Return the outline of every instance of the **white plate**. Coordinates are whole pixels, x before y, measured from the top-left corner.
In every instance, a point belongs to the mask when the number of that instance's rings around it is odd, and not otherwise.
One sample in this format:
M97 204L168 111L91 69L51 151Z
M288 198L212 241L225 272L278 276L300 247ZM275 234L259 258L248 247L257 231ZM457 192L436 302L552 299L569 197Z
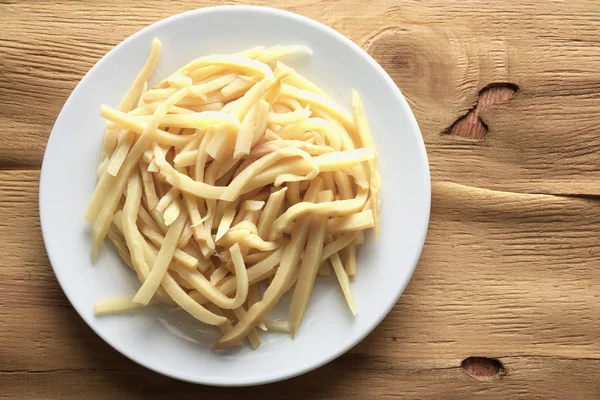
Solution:
M74 308L95 332L118 351L147 368L181 380L212 385L235 386L267 383L295 376L318 367L341 355L365 337L387 315L408 283L423 246L428 223L430 204L430 182L426 152L418 126L405 100L392 80L376 62L355 44L332 29L299 15L268 8L244 6L226 6L195 10L171 17L147 27L124 41L102 58L79 83L65 104L53 128L43 161L40 185L40 216L45 245L57 279ZM358 274L351 282L360 314L352 319L335 279L319 279L296 339L280 334L263 334L263 345L253 352L248 346L216 353L209 349L219 334L181 312L169 314L160 306L121 315L94 317L93 304L97 299L134 293L139 286L137 279L120 260L111 246L105 246L96 265L90 263L90 228L82 218L96 183L96 171L104 126L98 112L101 103L116 106L145 61L153 37L159 37L164 46L157 69L166 76L192 59L205 54L236 52L255 45L306 44L314 50L314 55L291 64L322 87L344 106L350 107L351 88L356 88L361 93L379 154L382 183L381 232L377 243L371 236L359 251Z

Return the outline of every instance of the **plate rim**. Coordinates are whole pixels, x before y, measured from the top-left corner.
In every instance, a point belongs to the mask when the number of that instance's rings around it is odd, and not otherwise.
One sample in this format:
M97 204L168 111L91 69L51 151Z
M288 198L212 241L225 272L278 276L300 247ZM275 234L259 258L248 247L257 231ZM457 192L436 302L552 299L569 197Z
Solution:
M54 123L47 142L40 170L38 203L40 218L40 226L47 255L55 277L70 304L93 332L114 349L137 364L152 371L171 378L191 383L222 387L238 387L262 385L287 380L314 370L338 358L363 341L387 316L405 290L413 275L423 250L430 220L431 206L431 182L429 162L423 137L413 112L401 91L386 71L360 46L336 30L318 21L294 12L266 6L244 5L223 5L199 8L182 12L154 22L137 31L112 48L91 67L77 84L63 105ZM44 221L43 193L47 191L44 178L47 174L47 148L58 123L76 93L92 76L92 72L105 62L116 49L135 39L147 31L184 17L221 11L238 10L270 14L276 17L290 18L309 25L314 28L334 37L357 52L372 66L379 71L386 84L391 87L408 116L408 122L411 127L411 133L417 135L417 144L424 176L423 198L426 202L424 220L417 233L419 246L415 253L415 259L411 260L406 281L400 286L395 301L381 311L381 316L348 346L343 346L317 362L298 369L291 373L281 374L273 373L260 379L232 381L216 381L199 378L195 379L178 375L167 370L160 370L131 354L126 347L114 342L101 333L73 301L65 289L65 284L55 266L48 242Z

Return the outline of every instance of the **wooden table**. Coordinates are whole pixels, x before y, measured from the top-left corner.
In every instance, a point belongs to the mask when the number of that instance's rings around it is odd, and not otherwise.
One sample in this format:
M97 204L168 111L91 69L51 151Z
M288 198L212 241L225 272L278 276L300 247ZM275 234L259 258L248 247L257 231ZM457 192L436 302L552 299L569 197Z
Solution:
M52 273L41 238L38 215L38 179L43 153L52 124L72 89L93 64L113 46L147 24L188 9L216 4L208 1L18 1L0 1L0 398L22 399L161 398L193 399L282 398L533 399L600 399L600 202L600 4L595 1L368 1L257 1L304 14L335 28L365 48L390 73L410 103L418 119L429 154L433 188L431 222L423 255L407 290L385 321L361 344L329 365L287 382L247 389L212 388L182 383L145 370L109 347L85 325L68 303Z

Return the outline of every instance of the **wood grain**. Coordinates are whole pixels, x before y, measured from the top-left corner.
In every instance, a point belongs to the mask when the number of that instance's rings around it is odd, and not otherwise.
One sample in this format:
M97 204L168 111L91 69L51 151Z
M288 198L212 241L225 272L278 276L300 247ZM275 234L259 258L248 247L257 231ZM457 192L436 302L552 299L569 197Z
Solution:
M342 0L323 5L305 1L285 3L257 2L297 11L330 25L365 47L393 77L409 101L417 117L430 155L433 178L492 189L533 193L600 194L600 186L595 178L600 170L595 154L600 147L600 140L595 132L600 123L597 103L600 86L600 50L597 45L597 26L600 10L594 1L571 1L568 6L561 2L473 1L450 3L444 1L406 2L400 7L384 1L373 2L366 8L353 0ZM0 133L0 163L15 168L39 167L44 147L53 122L69 93L89 68L114 45L147 24L175 13L210 3L190 4L184 1L138 3L127 0L99 2L9 2L3 6L0 48L2 73L0 77L0 120L5 128ZM478 92L489 84L504 82L516 84L520 91L510 102L488 108L480 115L490 131L485 140L478 143L453 140L441 134L477 104Z
M408 398L433 399L443 393L452 398L467 398L484 393L493 398L511 398L528 392L548 399L551 394L568 393L564 386L568 382L586 382L578 390L583 398L592 393L600 394L600 327L597 323L597 303L600 290L600 252L595 250L600 237L600 209L595 199L499 192L442 182L433 184L432 219L424 253L408 288L388 317L364 342L329 366L300 378L246 393L267 393L267 398L328 397L362 398L365 393L378 393L383 398L402 393ZM5 216L0 234L0 254L19 253L21 257L6 257L0 270L0 317L3 323L0 333L0 381L13 384L19 398L36 398L40 393L57 391L62 399L75 398L86 390L98 390L102 385L107 398L136 397L148 394L173 393L182 396L217 394L214 389L185 385L149 372L125 359L96 337L69 305L54 278L45 256L40 233L29 226L37 227L37 171L2 171L0 175L0 212ZM506 367L506 375L494 381L479 381L463 372L460 362L469 356L495 357ZM243 392L224 391L226 398L233 398ZM358 392L352 383L359 380L365 384ZM548 379L559 379L549 386Z
M600 399L600 332L598 304L600 293L600 222L599 137L600 115L600 4L594 1L405 1L401 4L387 0L360 3L355 0L255 2L298 12L329 25L355 41L381 63L402 90L417 117L429 155L433 185L431 223L423 255L406 292L383 323L356 348L323 368L286 382L249 389L219 389L178 382L146 370L120 355L96 336L74 312L57 284L45 254L39 226L37 188L44 147L57 114L77 82L109 49L144 26L183 10L217 4L213 2L108 0L100 1L0 1L0 218L0 398L38 399L125 398L286 398L527 399ZM487 378L487 364L462 364L469 356L498 360L505 371Z

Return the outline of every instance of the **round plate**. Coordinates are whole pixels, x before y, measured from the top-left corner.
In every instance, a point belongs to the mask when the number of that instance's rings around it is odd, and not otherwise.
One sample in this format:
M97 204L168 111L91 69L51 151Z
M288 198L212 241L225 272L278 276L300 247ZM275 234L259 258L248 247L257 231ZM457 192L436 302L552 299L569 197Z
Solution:
M357 45L328 27L302 16L269 8L245 6L224 6L191 11L162 20L136 33L114 48L91 69L71 94L54 125L44 157L40 185L40 212L43 235L49 257L59 283L75 309L93 330L108 343L127 357L152 370L185 381L214 385L233 386L260 384L289 378L314 369L338 357L360 341L388 314L407 284L417 262L425 239L430 209L430 181L426 152L417 123L399 89L381 67ZM305 44L314 50L314 55L285 61L324 89L342 105L350 109L351 89L356 88L362 97L379 154L382 183L382 218L379 240L369 237L359 251L358 274L351 282L359 312L354 319L349 312L334 277L318 279L307 310L295 340L284 334L262 333L263 344L255 351L245 346L223 352L212 352L211 347L220 334L216 329L204 325L182 312L168 313L168 307L156 306L130 313L97 317L93 313L93 304L98 299L135 293L139 286L137 279L118 257L112 246L105 245L97 262L92 266L90 259L90 225L84 222L84 213L97 181L96 172L105 124L98 114L101 103L116 106L145 61L154 36L163 42L162 52L152 84L194 58L208 54L236 52L256 45Z

